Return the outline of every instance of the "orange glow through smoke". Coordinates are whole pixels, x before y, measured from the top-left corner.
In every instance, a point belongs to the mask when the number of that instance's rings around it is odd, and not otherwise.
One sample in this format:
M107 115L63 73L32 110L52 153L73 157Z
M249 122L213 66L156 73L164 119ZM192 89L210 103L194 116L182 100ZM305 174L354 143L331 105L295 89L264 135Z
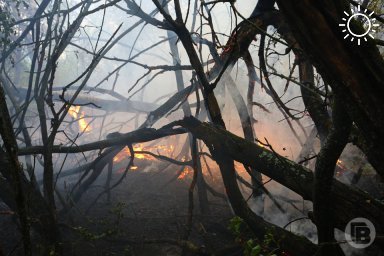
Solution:
M140 153L136 153L137 152L143 151L147 151L151 152L155 154L158 154L170 157L173 152L175 146L171 145L159 145L151 147L147 147L143 146L144 145L140 143L133 146L133 150L135 151L135 157L137 159L157 160L154 156L148 154ZM130 156L130 151L128 147L126 147L118 153L114 158L113 160L115 163L120 162Z
M83 132L90 132L91 130L91 128L87 122L84 118L85 115L83 111L81 113L80 110L81 106L71 106L69 109L68 113L75 119L78 119L78 123L80 131Z
M177 179L181 180L184 179L191 174L192 174L192 170L190 168L186 167L183 171L182 174L181 172Z
M163 145L149 146L145 146L141 143L133 146L133 150L135 151L135 159L143 159L151 161L157 161L157 158L149 154L143 153L139 152L145 151L164 156L172 158L172 155L174 151L174 145ZM113 162L116 163L122 162L122 161L127 159L131 154L129 148L125 147L113 158ZM193 174L192 168L186 167L180 174L177 178L178 180L182 180L189 177ZM130 170L134 171L139 169L139 167L135 165L130 167ZM125 171L124 167L117 172L120 173ZM180 161L185 161L187 157L183 157Z

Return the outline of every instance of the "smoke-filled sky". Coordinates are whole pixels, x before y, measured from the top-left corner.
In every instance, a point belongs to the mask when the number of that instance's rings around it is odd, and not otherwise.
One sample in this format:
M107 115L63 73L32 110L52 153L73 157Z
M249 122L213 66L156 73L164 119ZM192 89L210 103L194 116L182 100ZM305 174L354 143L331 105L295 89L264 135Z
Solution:
M159 65L173 65L172 57L167 32L151 25L142 23L137 25L140 19L124 12L127 7L125 2L121 1L118 5L107 9L104 16L103 11L99 11L86 17L71 43L60 57L54 83L55 88L60 88L73 81L86 70L92 59L92 52L97 52L109 41L112 35L117 32L111 42L121 37L106 54L97 66L86 84L89 87L95 87L109 89L113 87L115 91L132 100L139 100L157 106L163 103L177 91L174 72L158 72L161 70L153 70L149 73L142 65L154 66ZM256 83L254 101L262 104L271 112L268 113L255 106L254 111L254 118L258 121L255 125L256 135L261 141L265 142L264 137L273 145L276 151L292 159L296 157L300 146L272 99L260 85ZM107 133L116 131L127 132L132 130L146 119L146 114L142 113L136 120L132 113L120 112L115 114L108 113L104 120L105 128L100 134L100 128L103 117L85 119L91 126L91 130L82 136L87 142L97 140L105 137ZM217 3L211 13L215 31L221 45L225 45L230 34L236 24L243 20L239 15L235 16L228 3ZM300 98L293 98L299 94L299 86L291 82L286 90L286 80L272 75L270 78L278 94L282 96L283 103L289 101L288 106L302 112L304 108ZM228 127L232 132L242 135L240 121L229 93L223 95L218 93L218 99L223 107L223 114ZM281 74L288 76L294 60L292 55L279 56L268 50L268 64ZM234 81L245 99L248 86L248 73L243 60L239 60L231 74ZM243 17L248 17L253 10L257 0L248 1L239 0L234 4ZM100 99L117 100L107 94L86 91L79 96ZM191 2L191 8L186 27L191 30L193 19L193 1L181 1L185 17L187 10L187 4ZM86 117L105 114L103 111L89 107L82 107L80 111ZM256 68L258 67L258 51L259 40L257 36L250 49ZM181 65L189 65L189 60L180 42L173 46L179 48ZM150 0L137 1L146 13L150 13L156 8ZM155 125L156 128L170 120L182 118L182 110L174 112L167 118ZM204 45L201 52L203 63L213 59L205 45ZM189 85L192 72L188 70L182 72L185 86ZM302 123L308 133L312 127L312 123L308 117L303 117ZM210 30L208 26L202 25L202 34L205 39L211 40ZM278 43L269 47L282 54L286 47ZM198 14L193 32L200 33L200 18ZM100 105L102 109L114 109L114 103L106 105ZM72 23L79 11L74 11L69 18ZM40 138L36 132L33 139L39 145ZM195 95L191 95L189 99L191 103L196 101ZM303 134L293 121L293 125L301 136ZM79 1L69 1L69 6L74 6ZM170 14L174 16L172 3L169 6ZM210 64L204 67L207 72L214 64ZM271 27L267 32L277 36ZM93 4L91 10L104 3ZM156 14L156 19L163 20L162 15ZM30 123L37 122L37 118L30 118ZM28 84L26 76L22 84ZM73 85L80 85L81 79ZM218 46L218 53L223 50ZM194 49L199 50L198 43ZM261 72L257 69L258 77ZM297 75L296 71L292 74Z
M156 69L143 78L147 71L138 65L123 62L141 51L155 44L160 44L131 60L142 64L151 66L162 65L173 65L166 31L162 30L151 25L141 24L120 39L105 56L116 60L103 59L97 67L87 84L92 87L96 85L101 88L111 89L113 85L116 91L133 100L141 100L152 103L161 104L176 91L175 77L173 72L166 72L158 75ZM121 27L115 38L131 28L139 19L126 13L121 9L115 7L107 9L104 19L101 11L84 18L82 27L73 40L74 45L69 46L60 59L58 73L55 79L55 84L60 87L72 81L85 70L91 60L91 55L77 46L81 46L89 51L94 51L99 33L101 39L96 48L102 48L121 23ZM292 134L283 117L264 90L256 83L254 100L262 104L272 112L268 113L256 107L254 108L255 118L259 121L256 125L256 134L262 142L265 136L277 151L290 158L295 158L298 152L299 144ZM219 3L213 8L212 15L215 29L221 44L225 44L228 36L233 29L236 21L230 9L228 4ZM224 105L223 113L230 130L241 135L241 128L238 116L228 93L225 98L218 96L220 102ZM241 59L232 71L232 76L245 99L248 83L248 75L244 63ZM272 54L269 58L269 65L275 64L276 70L288 76L289 72L289 65L293 63L292 55L279 58ZM244 17L248 17L252 11L257 1L246 1L236 1L235 6ZM286 101L298 95L299 87L291 83L282 99ZM283 94L286 83L282 78L270 77L279 94ZM250 48L256 67L258 67L258 38ZM148 13L156 9L151 0L140 1L142 8ZM120 130L126 132L134 129L132 121L130 125L110 127L108 131ZM180 43L176 44L181 54L181 64L188 65L189 61ZM300 98L290 101L289 106L296 109L303 110ZM115 121L121 120L123 122L133 116L129 114L109 116ZM184 84L188 85L191 78L191 71L183 71ZM213 59L205 46L202 51L203 61ZM99 113L99 111L86 107L82 109L86 116ZM204 38L211 39L207 25L203 27ZM98 139L99 133L91 132L85 135L92 139ZM176 119L182 117L182 111L177 111L170 116ZM310 130L312 124L304 117L304 126ZM110 96L99 94L91 94L91 96L113 99ZM275 50L283 52L285 48L277 43ZM200 21L198 17L195 31L200 33ZM188 1L182 1L184 13L186 13ZM191 27L192 17L188 17L187 28ZM145 119L146 115L140 115L139 124ZM139 90L147 81L150 81L144 90ZM119 7L126 8L125 2L120 2ZM162 20L161 14L157 14L155 18ZM195 101L195 96L190 96L191 102ZM93 127L98 127L98 122L94 121ZM170 12L172 16L173 7L170 3ZM241 21L241 17L237 16L237 24ZM100 27L103 21L103 31L100 33ZM207 72L212 65L205 68ZM272 29L268 32L273 33Z

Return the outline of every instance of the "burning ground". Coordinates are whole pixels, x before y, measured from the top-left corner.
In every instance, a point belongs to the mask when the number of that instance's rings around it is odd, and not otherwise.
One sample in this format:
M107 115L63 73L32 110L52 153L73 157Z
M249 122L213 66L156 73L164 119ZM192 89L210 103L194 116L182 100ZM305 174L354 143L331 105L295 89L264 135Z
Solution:
M190 160L184 156L177 160L179 148L176 143L171 145L169 140L159 140L149 143L140 143L133 145L135 160L130 162L132 151L126 146L112 158L113 165L111 169L107 168L87 190L73 209L68 212L65 219L60 220L63 230L63 240L65 251L71 255L180 255L183 250L192 255L207 252L216 252L220 255L240 255L244 249L243 244L230 225L235 215L228 203L217 165L210 159L209 155L201 155L203 175L208 186L209 211L203 210L198 197L195 192L192 224L190 226L189 243L185 244L183 238L188 227L190 204L188 197L188 191L193 178ZM243 194L254 211L267 220L291 231L305 236L316 242L317 238L315 227L307 217L312 208L312 204L263 175L263 182L271 195L254 198L249 187L251 182L242 164L235 163L239 176L239 185ZM1 209L2 228L0 232L4 252L17 252L20 239L13 220L15 214L2 204ZM84 174L84 169L75 168L61 173L57 182L58 195L68 195ZM356 170L351 170L339 159L337 176L350 184ZM353 158L360 163L358 151L351 148L346 156ZM368 177L366 172L358 183L360 187L378 193L370 188L364 186ZM81 129L81 124L78 120L76 125ZM177 164L172 163L169 159L173 159ZM268 146L259 142L264 148Z
M188 217L188 188L193 176L189 167L182 167L159 160L147 152L170 157L174 154L173 146L137 144L133 147L135 154L134 165L127 169L130 153L126 147L113 158L113 169L110 177L107 169L83 196L77 205L68 215L67 219L62 219L63 227L64 231L64 249L71 255L180 255L182 249L180 242L185 234L186 224ZM193 223L191 233L191 238L198 248L202 246L211 251L219 251L225 249L236 252L242 249L234 243L234 235L228 228L229 221L233 216L227 201L210 195L210 211L202 214L199 208L199 204L195 197L195 208L193 212ZM3 206L1 214L2 228L0 232L5 252L17 251L19 237L12 220L13 213ZM63 172L64 177L58 181L59 193L66 195L83 173L68 176ZM109 178L111 184L120 183L117 187L107 193L102 194L105 190L106 182ZM211 177L212 188L223 193L223 187ZM95 196L103 194L96 201ZM120 180L124 174L124 179Z

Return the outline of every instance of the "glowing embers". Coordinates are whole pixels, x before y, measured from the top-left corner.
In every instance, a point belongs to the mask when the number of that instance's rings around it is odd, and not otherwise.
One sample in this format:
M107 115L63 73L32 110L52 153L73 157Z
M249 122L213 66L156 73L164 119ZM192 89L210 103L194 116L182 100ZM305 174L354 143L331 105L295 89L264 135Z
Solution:
M75 120L77 119L79 127L79 130L82 132L90 132L91 130L91 128L87 121L84 119L85 115L83 111L80 112L80 106L71 106L68 111L68 114L74 118Z
M342 160L338 159L337 162L336 172L336 176L339 177L343 175L344 173L348 171L348 169L344 164Z
M191 168L187 167L180 173L180 175L176 178L179 180L181 180L191 177L193 173L193 170Z
M175 145L161 145L147 146L140 143L133 146L134 153L134 165L130 167L129 171L135 171L139 170L143 173L151 172L155 172L163 170L167 170L176 173L175 179L182 180L191 179L193 175L193 170L191 166L187 166L180 172L180 166L170 164L165 160L160 157L158 159L156 156L166 157L171 159L175 159L174 153ZM113 159L114 164L116 167L118 175L126 171L126 166L130 160L131 153L128 147L124 147ZM183 162L187 161L187 157L183 156L179 161Z
M131 155L130 151L128 147L124 147L124 149L119 152L113 159L114 162L117 163L122 161L126 159L131 156ZM151 160L156 159L152 156L138 153L135 153L135 158L140 159L147 159ZM143 151L143 149L142 144L138 144L133 146L134 151ZM138 167L136 166L132 166L131 168L132 170L132 167Z

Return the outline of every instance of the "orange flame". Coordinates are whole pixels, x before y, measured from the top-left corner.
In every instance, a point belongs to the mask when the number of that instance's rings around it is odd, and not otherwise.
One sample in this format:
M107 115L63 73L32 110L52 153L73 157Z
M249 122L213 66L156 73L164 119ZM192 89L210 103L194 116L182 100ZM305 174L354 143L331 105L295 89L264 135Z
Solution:
M169 156L173 153L174 149L174 145L159 145L152 147L148 147L142 146L144 145L140 143L133 146L133 149L135 152L146 151L167 156ZM118 153L114 158L113 160L116 164L116 162L120 162L125 159L129 156L131 155L128 147L126 147ZM139 153L135 153L135 158L138 159L156 160L156 158L155 157L148 154Z
M339 168L336 172L336 176L340 176L349 169L344 165L344 164L342 160L338 159L337 161L337 165Z
M189 168L187 167L183 170L182 174L181 172L177 179L181 180L184 179L192 173L192 170Z
M145 146L140 143L133 146L133 150L135 151L135 159L144 159L152 161L158 159L151 155L143 153L138 152L145 151L152 152L152 153L161 155L171 157L174 151L175 145L163 145L149 146ZM124 147L113 159L113 163L118 163L126 159L131 156L130 151L128 147ZM193 172L191 168L187 167L178 175L177 179L180 180L190 177ZM135 165L130 167L130 170L134 171L140 168ZM187 157L183 156L180 161L185 161ZM119 169L118 173L124 172L124 168L120 170Z
M91 130L91 128L87 122L84 118L85 115L83 111L81 113L80 110L81 106L71 106L69 109L68 113L75 119L78 119L78 123L80 131L83 132L90 132Z

